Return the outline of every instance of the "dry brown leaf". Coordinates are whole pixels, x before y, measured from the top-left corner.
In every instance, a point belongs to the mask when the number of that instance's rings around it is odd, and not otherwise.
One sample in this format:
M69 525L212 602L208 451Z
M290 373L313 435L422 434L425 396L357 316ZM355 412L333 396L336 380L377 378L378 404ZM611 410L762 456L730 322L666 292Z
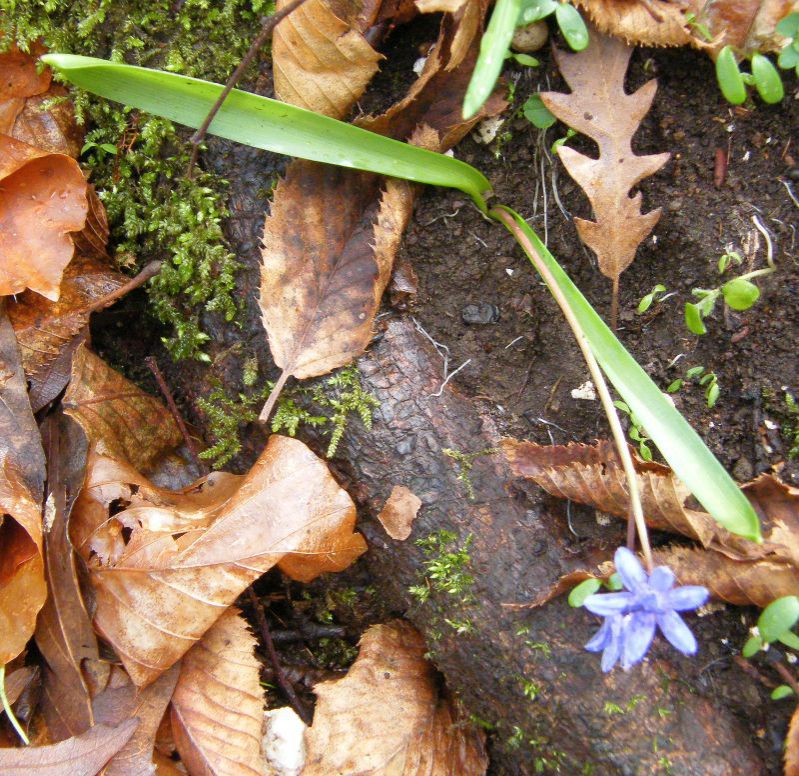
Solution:
M374 316L389 277L400 238L410 216L416 190L406 182L391 179L384 184L375 176L296 160L277 187L271 212L265 223L260 304L272 354L285 375L303 378L323 374L360 356L372 337ZM361 123L369 129L441 151L450 147L482 117L500 109L504 103L493 99L480 115L465 123L460 116L460 108L478 46L484 6L470 3L470 10L461 12L464 22L446 16L438 42L428 61L427 69L407 97L382 116ZM468 26L468 45L460 39Z
M126 283L128 278L93 259L78 255L66 268L61 286L61 296L56 303L32 292L25 292L8 305L8 314L15 331L22 355L23 365L30 384L31 404L36 412L55 398L69 382L72 355L80 343L77 338L89 319L89 307Z
M93 185L89 184L87 188L88 210L85 226L83 230L73 236L77 254L88 259L95 259L107 268L110 260L107 250L107 244L109 237L109 228L106 211Z
M395 776L416 776L420 774L457 774L461 776L477 776L485 773L487 766L483 734L459 723L449 701L440 697L434 670L425 659L426 646L422 636L404 620L370 627L361 639L359 656L344 678L320 683L313 688L317 698L313 724L306 732L307 757L303 776L329 776L333 774L379 774Z
M102 771L103 767L116 752L120 750L133 735L138 723L134 720L129 720L116 727L97 725L81 735L47 746L19 748L0 748L0 772L5 776L95 776Z
M283 101L340 119L344 117L359 98L378 69L378 62L384 57L371 47L362 34L364 30L354 28L336 15L325 0L308 0L292 13L275 29L272 45L272 55L276 96ZM278 9L287 4L287 0L278 3Z
M383 508L378 515L378 519L386 531L394 540L405 540L410 536L413 523L422 504L421 499L405 486L397 485L392 490Z
M16 119L24 107L27 98L46 92L50 86L51 76L49 69L38 72L35 56L21 51L14 46L7 51L0 54L0 134L11 134ZM34 46L33 55L44 53L42 48Z
M118 667L113 667L107 687L93 699L93 711L97 722L108 725L120 725L131 719L137 719L139 723L133 736L112 758L103 772L103 776L153 776L156 772L153 757L156 734L176 685L180 667L175 665L143 690L135 687L126 673Z
M362 536L353 532L356 510L349 496L335 482L324 463L299 441L274 434L247 476L211 475L181 494L159 499L161 492L127 467L102 456L90 455L86 484L74 507L71 528L72 541L87 563L96 597L95 628L113 645L137 686L150 682L179 659L209 629L222 613L251 582L275 564L304 581L324 572L344 569L366 549ZM141 503L152 493L152 503Z
M230 607L183 658L179 678L172 700L172 726L181 758L191 773L213 776L261 776L266 768L261 749L262 728L265 702L260 682L260 664L253 653L257 643L237 609Z
M182 437L173 417L159 400L147 394L110 367L82 344L74 354L69 385L62 401L65 412L79 423L97 452L129 463L139 470L146 471L161 457L181 443Z
M799 706L798 704L792 715L789 726L784 745L784 763L785 765L784 776L799 776Z
M59 298L59 288L63 271L72 257L74 248L70 233L83 229L88 208L85 179L76 161L65 155L49 153L4 135L0 135L0 295L17 294L28 288L54 301Z
M640 192L630 197L630 191L643 179L654 174L669 160L669 153L641 156L634 154L631 145L633 136L651 104L658 86L653 79L628 96L624 90L624 80L632 48L620 40L603 35L590 28L591 41L584 51L574 54L556 51L556 59L561 72L571 89L571 93L543 92L540 98L552 113L575 130L594 139L599 146L599 159L592 159L567 146L560 147L558 155L569 173L585 191L592 205L595 221L574 218L581 240L595 251L601 272L614 281L614 303L619 276L633 260L639 244L647 237L660 217L660 208L641 215L642 196Z

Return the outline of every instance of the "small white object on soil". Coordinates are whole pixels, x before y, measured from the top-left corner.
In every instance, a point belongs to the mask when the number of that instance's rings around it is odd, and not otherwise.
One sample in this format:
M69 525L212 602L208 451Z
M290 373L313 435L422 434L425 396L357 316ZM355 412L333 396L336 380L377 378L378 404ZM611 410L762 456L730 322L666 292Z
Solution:
M425 66L427 60L427 56L419 58L415 61L412 68L417 77L421 76Z
M596 391L592 381L589 380L571 391L571 397L575 399L592 401L596 401L597 397Z
M504 118L500 116L493 116L485 119L478 123L472 134L473 139L479 144L488 145L495 139L504 122Z
M307 727L290 706L265 711L265 729L262 744L262 750L268 765L271 769L268 773L278 776L299 776L305 765L306 752L304 736Z
M546 44L548 37L548 26L546 22L540 20L516 29L511 42L511 50L521 53L532 53L538 51Z

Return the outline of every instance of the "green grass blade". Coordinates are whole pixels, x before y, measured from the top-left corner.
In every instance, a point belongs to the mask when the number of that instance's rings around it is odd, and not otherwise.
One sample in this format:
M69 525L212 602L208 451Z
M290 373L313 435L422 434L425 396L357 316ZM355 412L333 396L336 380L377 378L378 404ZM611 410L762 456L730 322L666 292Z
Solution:
M524 219L510 208L499 206L511 215L538 251L574 312L597 360L609 379L661 452L673 470L716 521L729 530L754 541L762 541L759 519L748 500L683 416L676 410L602 320Z
M499 75L514 32L521 8L521 0L497 0L488 26L481 40L479 56L464 99L463 114L465 120L473 117L488 98L493 90Z
M266 150L319 162L368 171L428 184L457 188L471 197L482 211L487 209L482 195L491 189L489 181L478 171L462 161L373 133L358 127L281 102L233 89L210 126L209 133ZM109 62L101 59L63 54L48 54L41 59L75 85L106 98L167 118L195 129L201 124L222 90L220 85L171 73Z

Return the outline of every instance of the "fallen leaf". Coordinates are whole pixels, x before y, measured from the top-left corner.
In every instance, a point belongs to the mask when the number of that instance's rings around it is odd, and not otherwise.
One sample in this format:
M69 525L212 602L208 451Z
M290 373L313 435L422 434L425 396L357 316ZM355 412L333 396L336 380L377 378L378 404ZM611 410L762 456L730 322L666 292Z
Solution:
M422 503L421 499L405 486L398 485L393 488L382 510L378 515L378 519L386 531L394 540L405 540L410 536L414 519L415 520Z
M116 727L110 727L103 725L96 725L83 734L55 744L38 747L0 749L0 772L5 776L97 776L112 756L123 747L133 734L138 724L137 720L129 720Z
M77 254L88 259L96 259L105 269L109 271L110 258L107 251L107 245L109 237L109 228L106 211L93 185L89 184L87 188L88 209L86 221L83 231L72 235Z
M323 572L344 569L366 549L362 536L353 532L356 510L350 497L335 482L324 463L298 440L273 435L247 476L214 474L197 482L193 488L162 500L157 489L128 467L93 453L89 460L86 483L73 510L71 536L76 549L86 561L96 598L95 628L113 645L136 685L147 684L182 657L247 586L275 564L304 582ZM153 503L141 502L152 493Z
M159 400L147 394L110 367L102 360L81 344L73 356L70 382L62 402L65 412L79 423L97 452L113 458L130 462L135 468L145 471L156 463L165 454L180 445L182 436L173 417Z
M59 289L63 270L72 258L74 247L69 233L83 229L88 208L85 179L76 161L65 155L49 153L4 135L0 136L0 295L17 294L28 288L54 301L59 298Z
M94 259L79 255L67 266L64 273L59 300L54 302L32 292L25 292L8 305L8 315L17 337L26 374L30 384L30 396L32 408L36 412L58 396L69 381L72 356L80 343L82 330L88 322L90 306L122 286L128 280L122 274L111 270Z
M799 776L799 704L792 714L784 745L784 763L785 765L784 776Z
M378 68L378 62L384 57L371 47L363 35L364 30L356 28L337 16L325 0L309 0L289 15L275 30L272 43L272 55L276 96L283 101L340 119L344 118L353 104L359 99ZM278 10L287 4L285 0L277 5Z
M7 674L5 678L4 689L9 706L13 706L22 693L26 688L36 677L39 670L29 666L24 666Z
M11 134L16 118L25 106L26 98L46 92L50 86L51 74L49 68L38 72L35 56L21 51L15 46L0 54L0 134ZM33 55L43 54L43 49L34 45Z
M632 48L620 40L603 35L591 27L589 45L583 52L571 54L556 50L556 61L572 93L543 92L540 98L552 113L575 130L594 139L599 147L599 157L594 160L565 145L559 148L558 155L572 178L583 188L592 205L595 221L574 218L581 240L596 252L601 272L614 282L614 322L618 295L619 276L634 259L638 246L649 234L660 217L660 208L641 215L642 196L640 192L630 197L630 190L662 167L670 157L668 153L642 156L634 154L631 144L634 133L651 105L657 86L654 78L629 96L624 90L624 80Z
M344 678L320 683L313 689L318 698L312 727L306 732L307 757L303 776L329 776L333 774L380 774L406 776L427 773L475 776L485 773L488 763L484 748L484 735L459 721L449 701L440 696L434 669L425 659L426 645L420 634L407 622L396 621L369 628L361 639L359 656Z
M103 776L151 776L156 773L153 757L156 733L163 718L176 684L179 672L179 665L175 665L146 688L140 689L133 685L128 675L116 665L112 670L108 685L93 701L93 711L98 723L109 725L123 725L127 720L137 719L139 723L133 735L127 742L112 758L103 772Z
M216 776L261 776L266 770L261 748L264 707L263 691L260 684L260 664L253 653L257 643L237 609L229 608L183 658L178 681L172 700L172 726L180 756L191 773L201 773Z

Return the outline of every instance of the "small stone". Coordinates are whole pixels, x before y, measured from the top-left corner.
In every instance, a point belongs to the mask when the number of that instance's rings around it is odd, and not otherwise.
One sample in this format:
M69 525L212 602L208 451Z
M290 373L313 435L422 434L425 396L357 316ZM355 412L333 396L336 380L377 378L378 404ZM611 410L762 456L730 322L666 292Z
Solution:
M747 482L752 479L754 472L754 468L751 462L747 459L742 457L738 459L732 470L733 475L738 482Z
M683 200L680 198L675 198L668 203L668 209L673 212L677 212L681 210L683 206Z
M521 53L530 53L538 51L546 44L548 37L548 26L545 21L540 20L530 24L517 28L512 38L511 45L511 50Z
M571 390L571 397L575 399L581 400L596 401L597 397L596 391L592 381L588 380L576 388Z
M500 320L500 313L499 309L496 305L485 302L468 304L461 310L461 316L464 323L471 325L485 325L495 323Z

